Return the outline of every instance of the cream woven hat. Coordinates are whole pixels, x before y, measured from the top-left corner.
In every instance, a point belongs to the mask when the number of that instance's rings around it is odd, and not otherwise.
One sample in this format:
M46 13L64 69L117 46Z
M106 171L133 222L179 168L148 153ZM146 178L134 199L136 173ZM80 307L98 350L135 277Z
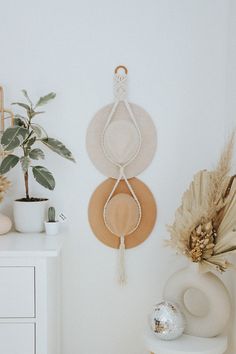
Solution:
M88 153L91 160L97 169L106 176L118 179L120 174L120 165L125 166L125 174L126 178L131 178L138 175L149 166L155 153L157 143L157 139L155 126L150 116L144 109L137 105L132 103L128 103L127 98L127 76L116 74L114 78L114 85L115 99L114 103L106 106L101 109L96 113L89 126L87 132L86 144Z

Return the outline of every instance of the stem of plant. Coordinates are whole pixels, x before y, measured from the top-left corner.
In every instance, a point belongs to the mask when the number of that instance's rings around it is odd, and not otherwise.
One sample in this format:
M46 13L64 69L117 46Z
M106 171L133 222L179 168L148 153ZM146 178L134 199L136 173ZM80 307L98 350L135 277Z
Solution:
M28 172L27 170L24 174L25 187L26 199L29 199L29 185L28 176Z

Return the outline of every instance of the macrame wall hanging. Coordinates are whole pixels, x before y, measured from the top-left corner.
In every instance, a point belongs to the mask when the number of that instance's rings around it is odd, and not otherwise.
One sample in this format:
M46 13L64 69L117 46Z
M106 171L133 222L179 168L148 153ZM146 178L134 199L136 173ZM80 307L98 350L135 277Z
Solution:
M127 87L128 71L126 67L120 66L115 69L114 80L114 103L106 106L97 112L90 124L87 133L87 151L95 167L103 174L109 178L96 189L90 200L88 213L91 227L97 238L108 246L119 249L119 282L124 285L126 281L125 260L125 249L135 247L144 241L150 234L154 226L156 218L156 204L153 195L146 185L135 177L143 171L151 162L156 149L156 130L151 118L143 109L135 104L129 103L127 99Z

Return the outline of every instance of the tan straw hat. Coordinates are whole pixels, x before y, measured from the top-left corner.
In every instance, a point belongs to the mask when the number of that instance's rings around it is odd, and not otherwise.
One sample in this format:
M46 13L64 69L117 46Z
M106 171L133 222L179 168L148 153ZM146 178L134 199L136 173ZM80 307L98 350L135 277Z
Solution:
M136 246L143 242L150 234L155 224L157 211L155 200L151 192L147 186L137 178L130 179L129 182L133 189L140 203L142 216L139 224L137 228L135 228L139 218L139 211L135 202L125 182L122 179L116 189L106 209L105 222L104 219L104 206L115 183L114 179L109 178L98 186L90 199L88 212L90 225L94 233L99 240L110 247L119 249L120 245L119 233L122 231L128 233L125 237L125 248L131 248ZM123 205L124 210L118 210L122 207ZM135 229L132 233L129 232Z
M139 210L138 206L136 202L132 196L126 193L119 193L112 197L109 201L106 208L104 208L104 221L108 229L115 235L119 237L126 236L133 232L138 226L140 217L139 216Z

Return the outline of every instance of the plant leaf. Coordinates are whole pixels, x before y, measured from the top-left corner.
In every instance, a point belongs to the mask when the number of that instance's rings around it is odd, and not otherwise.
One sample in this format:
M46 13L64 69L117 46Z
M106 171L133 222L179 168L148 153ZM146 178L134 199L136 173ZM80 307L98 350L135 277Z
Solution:
M18 102L13 102L12 105L17 105L27 110L27 111L31 111L31 107L28 105L24 103Z
M35 143L36 139L36 137L33 137L29 139L27 143L27 148L29 148Z
M0 166L0 174L4 174L8 172L8 171L14 167L15 167L19 160L19 157L15 155L11 154L7 156L3 159L3 160Z
M14 126L18 126L25 127L25 123L24 122L21 118L15 117L14 120Z
M41 139L41 143L42 142L53 151L65 158L74 162L75 162L75 160L72 154L66 147L63 143L56 139L47 137L49 138L47 138Z
M50 190L53 190L55 187L55 181L53 176L51 172L46 169L45 167L41 166L34 166L32 169L34 178L35 178L37 182L46 188Z
M15 119L16 118L19 118L23 120L23 121L27 121L28 119L22 115L21 115L17 113L18 114L14 114Z
M5 151L10 151L21 145L20 144L25 140L25 139L28 133L28 130L25 128L19 126L13 127L12 127L5 130L3 134L1 139L1 143L3 146Z
M36 148L32 150L31 150L29 154L30 158L37 160L42 159L46 158L45 157L44 153L41 149L37 148Z
M40 98L37 103L36 102L35 108L39 106L41 106L47 104L48 102L49 101L55 98L56 96L57 95L53 92L50 93L44 96L40 97Z
M37 111L32 111L31 116L32 118L37 115L45 113L45 111L39 111L35 112Z
M41 138L43 134L47 137L47 134L43 127L42 127L38 124L33 123L32 125L31 123L31 127L34 131L38 138Z
M32 102L29 97L27 91L24 89L22 89L22 92L25 97L29 103L32 108Z
M26 170L28 170L30 166L30 162L31 162L29 157L28 156L24 156L20 158L21 166L24 173L28 171Z
M32 128L34 132L37 136L39 139L42 135L42 131L38 125L35 125L31 124L31 128Z

